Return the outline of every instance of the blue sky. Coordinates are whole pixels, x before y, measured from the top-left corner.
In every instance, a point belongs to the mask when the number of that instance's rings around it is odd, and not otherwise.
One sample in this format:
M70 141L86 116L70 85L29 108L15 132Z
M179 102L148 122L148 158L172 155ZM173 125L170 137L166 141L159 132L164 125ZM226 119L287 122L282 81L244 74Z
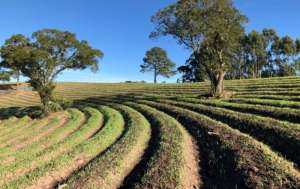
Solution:
M159 46L167 50L169 56L178 66L184 64L189 55L189 51L180 46L170 37L161 38L157 40L152 40L147 37L154 27L149 18L159 9L170 4L176 0L1 0L0 11L0 44L2 45L5 39L9 38L13 34L20 33L30 37L32 32L45 28L54 28L70 31L76 33L78 38L86 40L94 47L102 50L105 54L104 59L100 61L100 71L94 74L89 71L67 71L58 77L58 81L113 82L118 82L128 80L141 80L152 81L153 77L151 73L144 74L139 72L139 66L142 62L145 52L152 47ZM295 38L300 38L300 1L296 0L235 0L234 2L241 12L249 17L249 22L246 26L247 32L253 29L260 30L267 27L276 29L280 35L289 35ZM178 75L169 79L159 78L159 81L175 82L179 75Z

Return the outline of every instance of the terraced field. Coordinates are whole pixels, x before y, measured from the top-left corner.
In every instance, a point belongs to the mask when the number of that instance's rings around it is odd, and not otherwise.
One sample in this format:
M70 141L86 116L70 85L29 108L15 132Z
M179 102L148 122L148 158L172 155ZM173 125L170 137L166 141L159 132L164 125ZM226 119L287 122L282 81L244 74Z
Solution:
M32 106L40 105L36 93L29 91L20 91L0 95L1 116L0 129L0 188L7 189L24 188L45 189L49 188L114 189L118 188L155 189L175 189L220 188L228 189L243 188L264 188L269 189L300 188L300 78L296 77L283 78L225 81L225 89L230 92L226 99L211 99L205 97L209 89L209 83L185 84L99 84L77 83L59 83L55 95L74 100L73 106L63 112L54 113L43 119L34 119L24 115L30 112Z

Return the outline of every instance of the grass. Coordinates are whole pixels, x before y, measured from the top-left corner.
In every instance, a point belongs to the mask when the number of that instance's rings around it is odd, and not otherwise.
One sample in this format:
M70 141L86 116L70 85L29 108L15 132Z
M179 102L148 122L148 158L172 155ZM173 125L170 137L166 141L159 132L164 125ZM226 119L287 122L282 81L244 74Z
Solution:
M271 146L275 150L294 162L298 165L300 165L300 151L287 149L286 146L288 146L293 149L297 149L300 147L300 143L299 126L295 127L288 123L282 122L268 118L261 117L249 114L241 113L228 110L220 108L212 107L199 104L183 102L178 102L167 100L160 100L159 103L165 103L178 106L192 110L210 117L219 121L221 121L227 124L233 128L240 130L242 132L249 134L258 140L263 142Z
M183 140L183 136L182 132L180 128L180 124L173 118L148 106L131 103L127 104L143 114L150 122L152 126L153 132L152 130L153 137L157 137L151 145L152 150L151 156L147 162L145 162L145 166L142 171L138 170L133 174L132 178L129 183L125 183L125 188L166 188L164 189L173 188L182 188L183 166L183 148L182 144ZM137 181L136 178L141 178Z
M121 134L123 130L124 122L123 118L119 113L114 110L107 107L102 107L99 109L103 112L106 121L103 129L99 132L92 138L78 145L74 149L67 153L63 154L57 158L41 166L36 168L30 172L27 173L10 182L6 183L2 188L13 188L26 187L33 184L38 185L41 183L35 183L37 180L37 178L48 179L47 175L56 175L57 179L61 179L64 175L64 169L70 169L71 172L78 170L82 166L81 163L76 163L77 158L83 158L84 163L88 163L88 159L92 159L99 153L103 151L117 139ZM95 119L88 124L99 124L98 120L101 119L101 115L99 112L96 116L100 119ZM61 176L58 175L61 174Z
M204 100L200 100L189 98L185 98L183 99L179 99L179 100L188 102L201 104L218 107L224 108L240 112L246 113L250 113L255 114L266 117L270 117L275 119L287 121L295 123L300 123L300 110L297 110L289 108L284 108L270 107L262 105L252 105L241 103L223 102L219 100L209 100L211 101Z
M16 91L0 96L0 188L8 189L25 188L80 188L84 189L101 188L105 189L150 188L179 189L202 188L270 188L295 189L300 188L300 150L300 114L299 110L300 92L300 77L296 77L257 79L225 81L225 88L230 94L224 99L214 99L207 96L210 87L209 82L186 84L155 84L127 83L117 84L77 83L59 83L54 94L69 100L74 99L74 107L42 119L38 117L39 96L33 91Z
M270 150L267 146L260 143L247 135L243 134L238 131L231 128L227 125L215 121L207 117L185 109L174 106L151 102L146 102L147 105L150 105L163 111L177 118L189 130L197 136L200 146L205 154L208 165L210 174L209 176L216 179L215 182L210 182L211 186L226 188L297 188L300 181L300 173L294 168L293 164L287 161ZM238 175L244 175L242 177Z
M63 184L66 188L100 188L105 189L118 188L122 183L124 179L139 161L142 158L143 152L147 147L148 143L150 139L150 125L146 118L138 112L131 108L127 106L119 105L113 105L113 107L119 110L123 115L126 121L126 128L125 132L121 138L114 144L102 155L98 158L96 158L85 167L81 170L68 179L68 181Z

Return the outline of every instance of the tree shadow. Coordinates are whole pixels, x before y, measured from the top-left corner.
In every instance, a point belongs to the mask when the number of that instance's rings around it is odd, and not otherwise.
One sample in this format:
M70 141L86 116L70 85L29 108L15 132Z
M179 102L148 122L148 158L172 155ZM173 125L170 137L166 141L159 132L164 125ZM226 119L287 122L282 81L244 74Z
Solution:
M40 107L38 106L33 106L29 107L14 107L0 108L0 119L7 119L14 116L15 117L22 118L20 117L28 116L32 118L40 118L42 115L42 111Z

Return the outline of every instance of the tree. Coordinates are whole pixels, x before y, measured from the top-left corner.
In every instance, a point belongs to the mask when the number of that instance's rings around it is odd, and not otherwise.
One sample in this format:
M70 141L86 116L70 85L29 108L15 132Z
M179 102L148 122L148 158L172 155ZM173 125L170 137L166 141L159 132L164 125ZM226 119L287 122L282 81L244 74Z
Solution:
M141 65L141 72L154 72L154 83L157 83L157 77L160 76L166 77L168 78L171 76L175 75L176 71L174 70L175 68L175 64L169 59L167 54L166 51L161 48L157 47L152 47L148 52L147 50L146 55L144 59L143 58L144 64Z
M103 53L99 50L92 48L87 41L79 41L74 34L67 31L62 31L54 29L44 29L33 33L31 39L20 34L14 35L6 41L1 50L1 66L13 70L20 70L22 74L30 79L29 82L33 88L33 89L37 91L41 99L44 113L48 113L52 110L52 106L56 104L53 97L53 91L55 87L54 81L57 76L65 70L69 69L76 70L80 70L90 67L93 71L97 71L98 67L98 59L103 57Z
M11 74L10 73L5 71L1 71L0 74L0 81L10 81L10 78Z
M254 30L248 34L244 37L243 43L245 47L245 51L248 59L247 60L246 64L248 64L248 70L252 76L252 78L260 77L261 75L262 68L266 65L267 61L267 53L266 49L268 45L267 40L264 36L264 35Z
M274 42L271 48L273 57L273 65L276 69L276 75L279 76L292 76L296 75L298 60L299 53L300 53L298 44L299 42L298 40L294 40L290 37L289 36L285 36L281 38L278 37Z
M214 96L221 96L223 92L223 83L224 77L231 63L237 48L238 48L240 39L244 34L244 29L242 25L247 21L247 18L240 13L233 5L232 0L180 0L175 3L159 11L152 17L152 21L156 26L155 31L151 33L150 37L154 37L170 35L174 37L178 42L193 52L195 57L204 68L211 82L211 94ZM202 51L205 55L203 57Z
M183 83L190 82L200 82L205 81L205 80L207 77L205 72L203 68L200 63L199 64L193 55L186 61L185 65L181 66L177 68L178 72L182 74L182 81Z

